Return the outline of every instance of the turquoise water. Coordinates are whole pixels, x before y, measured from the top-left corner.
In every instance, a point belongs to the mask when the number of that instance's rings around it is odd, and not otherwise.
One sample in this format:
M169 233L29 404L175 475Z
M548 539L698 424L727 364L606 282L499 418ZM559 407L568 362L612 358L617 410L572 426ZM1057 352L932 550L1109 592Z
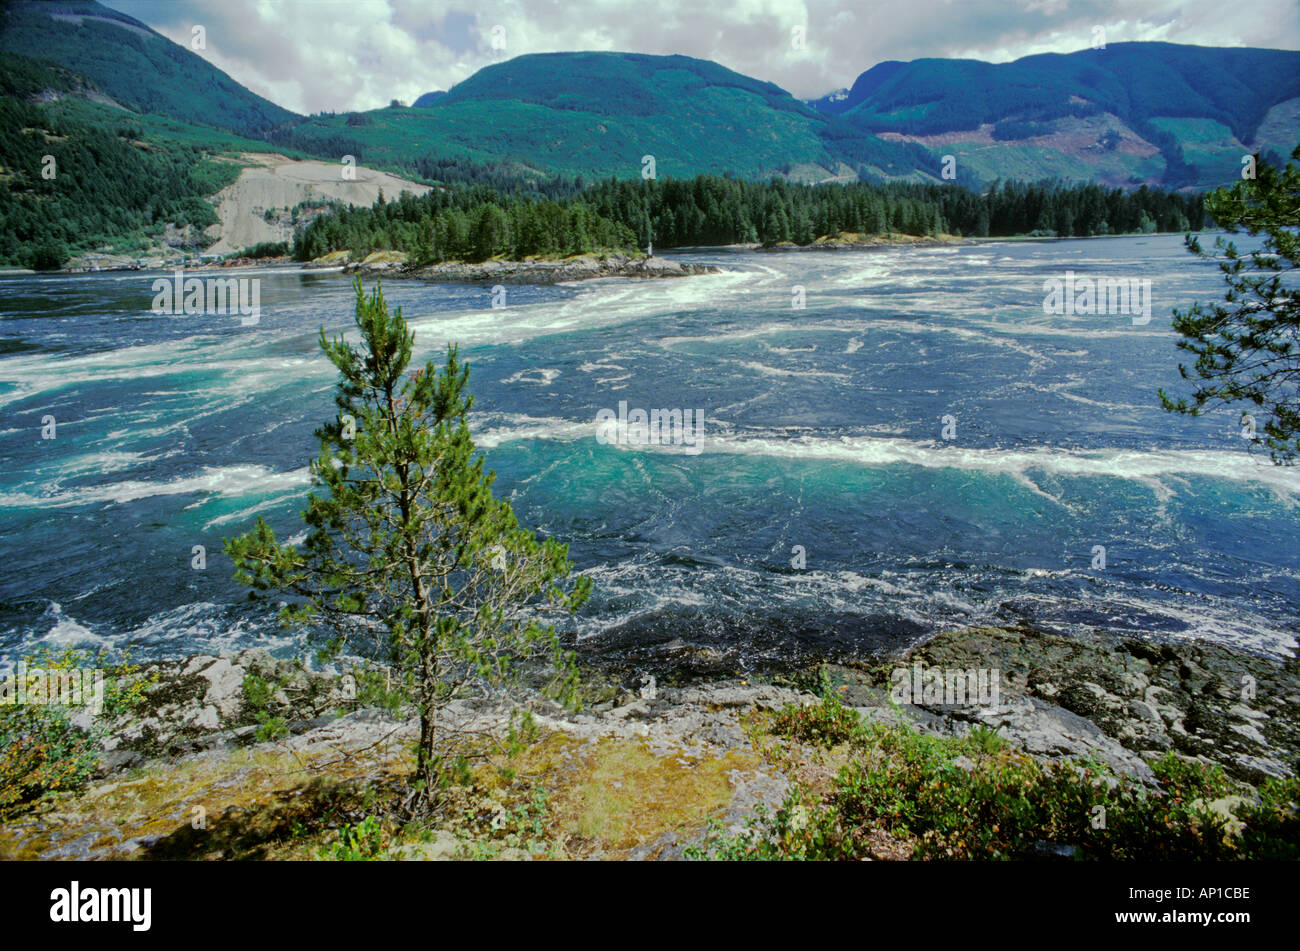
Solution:
M1171 307L1221 295L1218 271L1186 254L1176 236L863 252L699 253L688 258L722 266L723 274L648 282L614 280L551 288L508 287L507 308L492 309L490 288L390 282L385 291L411 321L421 359L458 340L472 365L473 430L522 520L571 543L573 561L595 581L595 596L578 623L583 648L653 659L675 640L715 648L741 666L813 653L864 654L956 625L1023 621L1070 633L1098 629L1162 638L1210 640L1283 655L1294 647L1300 588L1300 471L1279 469L1241 439L1235 411L1190 421L1161 411L1155 390L1178 383ZM232 316L160 316L150 313L152 274L0 278L0 652L8 662L35 645L129 646L138 656L262 645L293 651L301 646L233 583L220 543L262 515L283 535L297 534L314 428L332 413L332 368L317 351L316 332L349 326L353 292L342 274L259 271L262 315L253 327ZM1151 279L1152 320L1043 313L1044 281L1065 274ZM596 415L624 401L630 409L701 409L705 421L699 446L608 444L597 439ZM192 568L193 545L206 547L207 568ZM43 417L55 417L55 439L41 439ZM805 287L806 308L792 308L794 286Z

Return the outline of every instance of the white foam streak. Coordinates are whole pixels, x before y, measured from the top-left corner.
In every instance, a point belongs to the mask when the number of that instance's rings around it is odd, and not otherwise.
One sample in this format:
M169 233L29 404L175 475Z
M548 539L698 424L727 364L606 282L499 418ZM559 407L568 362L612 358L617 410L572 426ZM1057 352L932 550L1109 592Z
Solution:
M119 504L155 497L191 494L226 497L234 497L264 493L283 493L307 486L311 477L306 467L287 472L277 472L258 465L240 465L224 467L204 467L199 473L163 482L128 480L38 494L16 491L0 494L0 508L61 508L110 503Z
M1265 457L1249 453L1208 450L1155 450L1101 449L1097 450L968 448L931 442L869 436L832 437L762 433L721 433L706 424L701 440L702 455L719 454L760 456L812 462L841 462L872 468L905 465L935 470L951 469L1009 476L1040 492L1031 477L1038 474L1069 478L1111 478L1141 483L1165 500L1174 494L1164 480L1181 481L1193 476L1209 480L1262 485L1293 505L1300 494L1300 470L1272 465ZM595 422L515 416L505 418L505 424L483 430L475 436L479 447L494 448L516 441L595 439ZM636 446L635 451L672 452L673 446Z

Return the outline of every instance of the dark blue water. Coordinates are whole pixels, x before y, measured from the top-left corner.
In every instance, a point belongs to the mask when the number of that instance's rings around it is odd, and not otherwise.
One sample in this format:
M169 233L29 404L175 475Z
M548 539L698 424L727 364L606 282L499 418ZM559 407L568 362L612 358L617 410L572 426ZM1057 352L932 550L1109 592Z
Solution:
M385 292L411 321L421 359L458 340L472 365L475 433L523 521L570 542L573 561L595 581L595 596L579 622L585 647L650 650L675 638L723 650L743 664L815 651L866 653L954 626L1025 621L1068 633L1097 629L1163 638L1212 640L1285 655L1294 647L1300 589L1300 471L1278 469L1242 439L1235 411L1189 420L1162 412L1155 390L1179 385L1170 308L1222 295L1218 271L1186 254L1177 236L912 250L698 254L726 272L681 280L592 282L557 288L510 287L506 309L491 309L490 289L391 281ZM260 323L224 316L154 316L150 274L0 278L0 654L7 660L45 643L129 647L137 656L267 645L293 650L300 645L232 582L221 539L244 531L260 513L285 537L297 534L314 428L332 413L332 368L318 352L316 331L350 326L354 294L340 274L261 271ZM1043 281L1065 273L1152 280L1152 319L1044 315ZM705 421L701 447L606 445L596 439L596 414L623 401L633 408L702 409ZM207 569L191 568L193 545L206 546ZM806 309L792 309L792 286L806 287ZM40 438L44 416L56 418L56 439ZM1106 568L1093 568L1097 545L1106 547Z

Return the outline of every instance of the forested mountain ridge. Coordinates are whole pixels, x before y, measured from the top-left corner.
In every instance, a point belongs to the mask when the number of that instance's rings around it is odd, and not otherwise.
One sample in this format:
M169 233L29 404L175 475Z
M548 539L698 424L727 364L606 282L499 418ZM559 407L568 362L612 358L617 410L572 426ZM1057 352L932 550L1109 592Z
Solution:
M1300 138L1300 51L1215 47L1123 42L1067 54L1039 54L1000 64L971 60L935 59L880 63L859 76L852 87L810 103L824 114L837 116L862 131L946 149L981 178L1086 177L1118 186L1157 181L1167 187L1209 187L1230 181L1239 173L1242 154L1260 151L1281 160Z
M301 117L253 93L190 50L176 44L135 19L90 0L19 0L0 7L0 52L53 62L82 76L118 104L138 112L151 113L256 137Z
M1067 54L1040 54L1001 64L950 58L881 63L861 74L848 90L806 104L774 85L694 57L611 52L528 54L485 67L448 90L419 97L413 105L301 117L254 94L193 52L94 0L16 0L0 9L0 51L46 60L79 74L112 101L134 111L204 125L333 160L349 154L358 162L428 178L430 171L460 163L497 166L522 179L640 177L650 155L658 178L724 174L759 180L775 174L796 181L941 181L946 156L960 184L1056 179L1118 186L1213 187L1233 180L1247 151L1283 158L1300 137L1300 51L1125 43Z
M238 153L271 147L221 131L131 111L109 103L103 91L75 72L14 54L0 58L0 230L0 264L58 267L72 254L93 250L134 256L167 245L180 250L199 251L211 241L203 231L218 220L208 197L235 180L239 172Z
M381 161L404 163L421 147L467 154L479 160L511 159L539 171L622 177L637 175L642 154L654 155L660 175L727 174L756 179L773 174L799 181L941 181L944 157L952 156L957 182L972 185L1007 179L1094 182L1111 186L1215 187L1237 178L1243 154L1259 151L1279 164L1300 137L1300 51L1207 47L1157 43L1115 43L1104 49L1030 56L1007 64L939 59L881 63L861 75L850 89L805 104L772 85L692 57L617 53L561 53L526 55L484 68L442 95L421 97L419 110L389 109L309 119L295 130L295 144L311 150L314 137L344 139Z
M802 181L877 179L938 180L941 160L921 145L888 141L818 112L775 85L748 77L712 62L688 57L606 52L528 54L485 67L441 95L423 95L412 108L397 106L363 112L312 116L293 129L292 145L311 152L346 151L372 163L413 169L428 156L462 155L478 162L511 161L540 174L639 177L650 155L656 177L685 177L708 173L760 179L776 174Z

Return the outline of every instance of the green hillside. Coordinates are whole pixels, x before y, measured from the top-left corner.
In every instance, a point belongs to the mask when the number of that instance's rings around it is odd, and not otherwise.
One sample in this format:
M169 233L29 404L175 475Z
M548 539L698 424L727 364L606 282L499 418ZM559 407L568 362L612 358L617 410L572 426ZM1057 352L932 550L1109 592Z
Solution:
M448 91L439 104L511 100L578 112L607 113L614 102L623 116L673 115L682 103L698 97L707 102L727 89L742 94L731 101L761 104L778 111L814 118L817 113L775 85L750 78L709 61L679 55L659 56L644 54L597 52L529 54L483 68Z
M162 115L193 124L212 126L247 136L259 137L277 126L297 120L297 115L255 95L193 52L170 41L138 21L90 0L54 0L50 2L19 1L0 8L0 52L49 61L78 73L118 104L140 112Z
M1158 176L1165 185L1218 185L1240 168L1240 155L1256 146L1285 156L1293 144L1282 134L1294 131L1285 119L1269 119L1270 110L1300 96L1300 52L1244 48L1209 48L1160 43L1115 43L1101 50L1035 55L999 65L970 60L919 59L908 63L882 63L860 76L846 96L813 103L823 113L838 116L864 132L927 136L951 134L993 125L993 139L1040 148L1042 171L1059 175L1062 149L1082 163L1071 177L1117 178L1126 163L1116 158L1116 140L1106 140L1107 132L1128 133L1158 152L1164 167ZM985 178L1005 162L1023 168L1026 156L986 146L975 160ZM1068 140L1091 120L1106 116L1119 120L1116 126L1101 133L1095 147L1082 149ZM1135 179L1153 177L1130 148Z
M92 251L132 255L158 246L166 232L180 249L199 250L209 242L201 230L218 220L207 198L236 179L240 166L235 157L241 152L270 149L269 144L168 118L136 113L90 100L100 92L75 72L10 54L0 61L0 214L0 264L56 268L72 255Z
M631 177L641 175L643 155L653 155L658 177L713 173L755 178L805 169L814 180L865 169L866 177L934 178L939 164L927 151L908 144L888 143L817 112L774 85L754 80L711 62L684 57L613 53L530 54L482 69L425 108L387 108L369 112L314 117L295 127L291 143L322 155L355 154L359 161L409 168L428 155L460 155L475 161L507 160L542 171L572 175Z
M973 129L980 125L1014 119L1041 121L1108 111L1127 121L1144 122L1159 116L1213 119L1228 127L1239 138L1249 140L1271 106L1300 95L1300 51L1239 48L1207 48L1161 43L1117 43L1104 49L1030 56L1009 63L993 64L970 60L919 59L906 64L884 63L861 75L837 111L856 125L874 130L927 134Z
M0 51L50 62L82 78L93 97L151 118L176 122L175 135L203 126L334 161L348 154L366 165L428 179L534 183L563 178L639 178L648 154L659 178L714 174L762 180L776 174L797 181L939 182L945 155L956 156L956 183L972 186L1003 179L1061 179L1115 186L1212 187L1231 179L1248 150L1284 157L1300 134L1300 51L1207 48L1159 43L1115 43L1102 50L1030 56L1010 63L936 59L881 63L861 75L849 91L807 105L776 86L697 58L610 52L530 54L485 67L446 92L421 95L415 106L300 117L253 94L191 51L93 0L17 0L0 10Z

